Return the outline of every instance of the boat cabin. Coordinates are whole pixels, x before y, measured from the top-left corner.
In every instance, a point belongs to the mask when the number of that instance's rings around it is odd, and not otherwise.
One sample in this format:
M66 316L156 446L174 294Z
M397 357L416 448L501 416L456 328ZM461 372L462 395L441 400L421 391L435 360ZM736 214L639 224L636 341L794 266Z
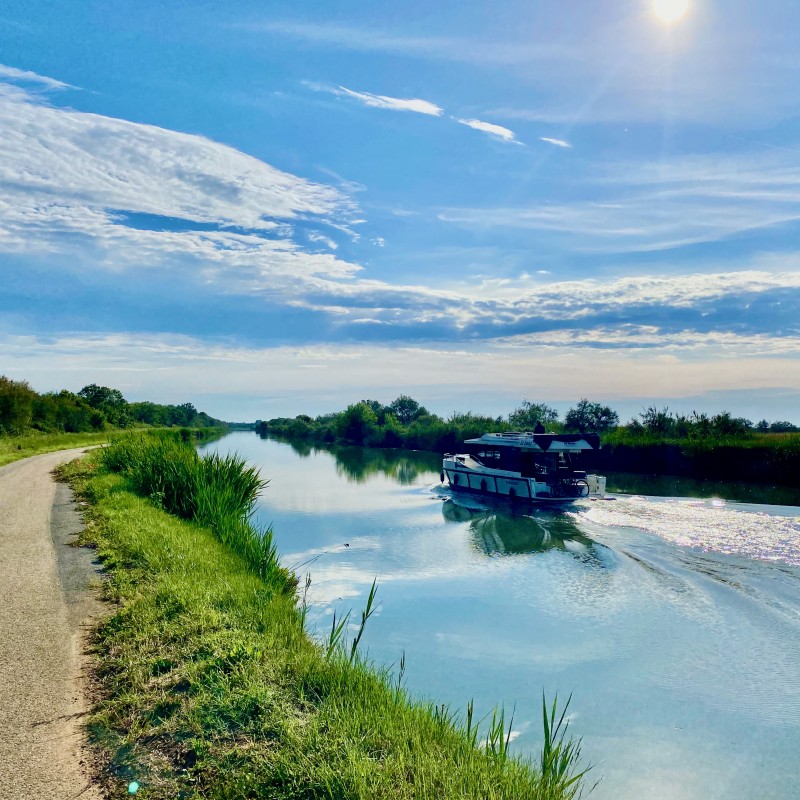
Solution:
M587 434L574 434L501 433L497 434L486 434L479 438L465 441L466 449L473 459L485 467L518 473L522 476L543 480L562 478L582 477L586 474L576 469L581 451L599 449L599 436Z

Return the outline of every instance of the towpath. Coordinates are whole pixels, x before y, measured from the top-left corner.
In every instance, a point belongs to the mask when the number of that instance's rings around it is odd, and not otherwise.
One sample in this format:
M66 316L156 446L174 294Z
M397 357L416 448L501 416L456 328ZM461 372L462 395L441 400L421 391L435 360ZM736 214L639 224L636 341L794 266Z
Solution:
M102 796L86 775L81 722L86 709L82 681L84 663L82 635L88 620L101 609L88 586L97 573L90 551L67 544L82 526L68 487L54 481L50 470L84 452L84 448L36 456L0 468L0 800L73 800L95 800Z

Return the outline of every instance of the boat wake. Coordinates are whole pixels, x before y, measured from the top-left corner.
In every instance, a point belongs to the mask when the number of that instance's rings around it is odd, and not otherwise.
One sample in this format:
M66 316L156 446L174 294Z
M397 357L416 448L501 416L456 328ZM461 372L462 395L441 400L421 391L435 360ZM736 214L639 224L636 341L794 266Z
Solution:
M800 515L790 516L747 509L719 500L665 499L636 496L619 496L616 503L595 503L569 514L599 525L615 527L631 527L640 529L681 546L740 556L763 561L782 562L800 568Z

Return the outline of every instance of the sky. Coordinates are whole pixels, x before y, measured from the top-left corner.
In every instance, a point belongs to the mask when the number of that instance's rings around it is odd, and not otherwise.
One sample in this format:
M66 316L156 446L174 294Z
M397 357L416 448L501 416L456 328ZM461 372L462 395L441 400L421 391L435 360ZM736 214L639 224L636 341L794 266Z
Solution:
M237 420L326 413L366 397L388 402L404 392L438 413L507 414L525 399L565 410L584 397L612 405L625 421L649 406L800 422L800 5L793 0L690 0L686 15L669 23L656 13L655 0L518 0L282 2L208 1L0 2L0 372L45 392L95 383L119 388L129 401L192 402L215 417Z

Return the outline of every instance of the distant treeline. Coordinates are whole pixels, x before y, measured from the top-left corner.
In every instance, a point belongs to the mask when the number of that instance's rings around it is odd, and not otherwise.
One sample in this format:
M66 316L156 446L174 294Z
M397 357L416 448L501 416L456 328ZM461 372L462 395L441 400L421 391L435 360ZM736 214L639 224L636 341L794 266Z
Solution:
M225 426L225 423L197 410L192 404L166 405L149 402L127 402L119 390L93 384L84 387L76 394L66 390L41 394L33 390L28 383L0 376L0 435L18 435L30 431L78 433L103 430L107 428L128 428L137 425L160 427L174 426L199 428Z
M478 437L486 432L533 431L539 423L552 432L587 432L601 433L602 449L588 458L587 465L599 469L734 480L770 481L794 486L800 479L800 427L788 422L762 420L756 423L723 411L712 416L704 413L676 414L665 408L649 407L626 425L619 425L619 415L606 405L582 399L561 418L556 410L545 404L526 401L506 416L492 417L456 412L446 419L431 413L412 398L403 394L388 405L369 399L348 406L345 410L312 418L307 415L256 422L256 431L263 436L275 436L315 443L344 443L380 447L403 447L440 453L457 451L465 439Z
M710 416L704 413L675 414L664 408L649 407L626 425L620 425L618 413L603 404L582 399L561 418L555 409L545 404L526 401L506 416L493 417L464 413L455 413L445 419L432 413L408 395L402 395L387 406L375 400L366 400L350 405L344 411L312 417L302 414L292 418L280 418L255 422L258 433L329 443L338 442L379 447L407 447L437 451L460 444L464 439L487 432L532 431L540 424L550 432L588 432L601 434L604 444L705 441L717 443L755 441L761 433L800 433L800 427L786 421L769 422L765 419L755 423L724 411Z

